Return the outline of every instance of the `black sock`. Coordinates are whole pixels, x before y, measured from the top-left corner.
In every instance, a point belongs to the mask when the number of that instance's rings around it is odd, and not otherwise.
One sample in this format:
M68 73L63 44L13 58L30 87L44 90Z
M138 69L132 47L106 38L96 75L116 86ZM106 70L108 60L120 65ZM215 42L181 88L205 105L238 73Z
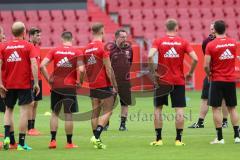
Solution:
M56 131L51 131L51 141L56 140L56 133L57 135Z
M72 144L72 134L68 134L66 135L67 137L67 143Z
M220 128L216 128L217 134L217 136L218 140L222 140L223 138L222 131L222 127Z
M156 136L156 141L158 141L162 139L162 134L161 136L162 128L157 128L156 130L155 128Z
M227 122L227 118L223 118L223 123Z
M16 143L15 141L14 132L13 130L11 133L10 131L10 144L12 145Z
M182 135L183 129L176 129L176 134L177 132L176 139L177 140L182 141Z
M197 123L199 124L203 124L204 123L204 119L203 118L199 118Z
M235 126L233 127L234 131L234 138L239 137L239 126Z
M32 129L32 120L28 120L28 130Z
M103 130L103 126L99 125L98 125L96 129L95 136L96 139L99 139L101 134Z
M127 118L128 117L123 117L122 115L121 120L121 126L125 126Z
M8 137L10 137L10 125L6 125L4 126L5 130L5 138Z
M19 136L19 144L22 146L26 145L25 144L25 135L27 134L20 133Z
M32 120L32 124L31 128L34 129L35 127L35 119Z

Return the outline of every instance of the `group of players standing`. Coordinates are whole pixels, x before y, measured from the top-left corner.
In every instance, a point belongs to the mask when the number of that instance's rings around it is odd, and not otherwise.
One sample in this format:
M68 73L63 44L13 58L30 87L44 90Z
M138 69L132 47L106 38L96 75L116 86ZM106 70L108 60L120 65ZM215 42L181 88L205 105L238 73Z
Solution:
M111 49L107 51L103 42L104 34L104 25L100 23L93 24L91 28L93 39L82 51L73 47L73 36L71 32L66 31L61 34L62 45L50 50L46 57L41 61L40 58L40 50L37 44L40 42L41 30L37 28L31 28L29 32L30 37L30 42L25 41L26 28L22 22L15 22L12 27L12 32L15 38L10 41L1 43L0 52L0 91L2 99L1 110L5 111L4 122L4 127L5 131L4 140L2 145L4 149L15 148L18 150L32 150L25 142L27 127L29 135L39 135L39 133L34 127L37 105L37 101L42 99L42 92L40 71L51 87L51 108L52 112L50 121L51 139L49 145L49 149L57 148L56 137L58 126L58 120L61 109L63 109L65 118L65 129L67 140L66 148L75 148L79 147L72 142L73 128L73 117L72 113L78 112L78 104L76 94L77 88L81 88L84 80L88 80L90 92L89 92L92 102L92 116L91 120L93 135L90 141L96 149L104 149L107 147L102 142L100 137L104 129L106 130L109 124L109 120L111 116L116 96L119 93L121 105L121 122L119 130L123 131L127 130L126 125L128 110L128 105L131 105L131 84L129 75L133 58L133 54L131 46L126 42L127 38L127 32L121 29L115 32L115 42L111 44ZM155 88L154 97L154 122L156 134L156 140L150 143L153 147L163 145L162 136L162 113L163 105L168 105L168 96L170 93L172 105L176 112L176 137L175 146L182 146L186 145L182 141L182 134L184 126L184 107L186 107L185 89L185 77L183 71L183 64L185 53L192 59L192 64L189 72L186 77L187 79L191 79L198 60L197 56L189 42L177 36L178 28L177 20L171 19L166 20L166 36L154 41L148 56L149 68ZM210 87L205 87L206 97L202 97L204 104L212 106L214 121L217 133L217 138L210 144L223 144L221 109L222 103L225 104L230 115L232 124L234 129L234 143L240 143L239 133L238 114L236 108L237 103L236 90L235 64L236 54L236 41L225 36L226 23L220 20L215 22L211 25L215 37L208 41L205 54L205 62L204 66L207 76L205 80L205 86L209 81ZM15 142L14 135L13 110L17 100L20 107L19 134L19 144ZM161 67L155 68L153 57L158 52L158 64L167 67L167 72L162 76L159 75ZM200 116L198 123L193 124L190 128L203 128L203 119L205 118ZM54 63L54 70L52 75L50 76L46 67L52 62ZM170 92L163 95L161 89L167 87L171 88ZM67 78L56 73L70 73ZM68 84L61 83L64 78L67 79ZM3 29L0 27L0 38L3 34Z

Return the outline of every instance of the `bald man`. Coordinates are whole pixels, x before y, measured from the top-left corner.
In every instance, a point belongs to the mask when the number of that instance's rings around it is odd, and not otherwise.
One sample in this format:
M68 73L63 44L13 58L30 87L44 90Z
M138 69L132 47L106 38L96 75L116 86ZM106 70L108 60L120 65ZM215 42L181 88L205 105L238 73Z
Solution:
M28 117L28 113L30 108L33 101L33 93L31 87L31 73L34 78L34 84L33 89L37 95L39 93L38 76L38 67L34 47L32 44L24 40L26 34L26 30L25 25L21 22L15 22L12 26L12 32L14 39L8 42L4 43L0 55L0 72L2 67L5 66L5 83L3 83L2 78L2 73L0 73L0 85L0 89L4 92L5 100L6 108L4 120L5 136L3 144L3 148L8 151L10 143L10 132L11 122L13 119L13 113L14 107L18 99L18 105L20 106L19 133L19 141L18 145L17 150L31 150L32 148L25 144L25 137L27 129Z

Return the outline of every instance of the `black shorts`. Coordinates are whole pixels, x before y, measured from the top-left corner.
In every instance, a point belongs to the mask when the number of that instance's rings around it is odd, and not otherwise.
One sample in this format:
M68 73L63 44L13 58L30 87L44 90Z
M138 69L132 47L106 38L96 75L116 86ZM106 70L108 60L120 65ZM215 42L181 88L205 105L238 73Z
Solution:
M237 106L237 102L236 87L236 83L234 82L225 82L213 81L215 82L211 82L210 85L209 95L208 104L209 105L213 107L221 107L223 98L225 100L226 106L230 107L234 107Z
M127 83L124 83L118 84L118 93L120 98L120 102L121 106L127 106L132 104L131 93L131 85L128 81Z
M202 90L201 99L208 99L209 91L210 84L208 79L206 76L205 79L203 81L203 86Z
M93 98L101 99L105 99L109 97L114 96L114 93L112 91L112 87L103 87L105 88L90 89L90 97Z
M78 112L78 103L76 95L76 90L74 89L54 89L56 90L51 90L51 110L55 113L59 113L61 110L63 105L64 109L64 113L74 113Z
M8 91L6 93L5 103L8 108L12 108L13 109L16 104L16 103L18 99L18 104L19 106L24 105L25 105L29 104L33 102L33 96L32 89L8 89Z
M172 91L170 93L171 100L172 106L173 108L180 107L186 107L185 89L185 86L183 85L174 85L174 87ZM158 90L155 90L154 97L154 106L156 107L166 105L168 105L168 95L170 94L168 94L161 96L162 92L160 89L156 89ZM161 89L161 86L160 87Z
M0 99L0 112L5 112L6 105L5 104L5 99L1 98Z
M36 93L33 92L34 101L38 101L42 100L42 80L39 80L39 84L40 90L39 94L36 96ZM33 89L34 81L31 82L32 87Z

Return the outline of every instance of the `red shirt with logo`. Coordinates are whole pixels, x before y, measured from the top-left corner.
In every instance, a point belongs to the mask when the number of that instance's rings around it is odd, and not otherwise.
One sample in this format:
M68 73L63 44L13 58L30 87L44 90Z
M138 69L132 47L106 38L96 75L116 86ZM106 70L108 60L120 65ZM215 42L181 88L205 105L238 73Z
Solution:
M75 87L77 79L77 70L76 72L77 66L77 62L78 58L82 55L82 52L78 49L75 48L71 46L64 45L50 50L46 57L47 58L54 63L54 71L52 76L54 77L54 88L70 88Z
M38 66L38 79L41 80L42 79L41 74L40 67L41 59L40 55L41 51L40 52L40 47L35 45L34 47L35 47L36 58ZM34 79L32 75L31 79L33 80Z
M108 87L112 85L111 84L109 79L107 76L106 69L103 63L103 59L106 58L108 58L110 56L109 52L105 51L103 42L101 41L93 41L86 46L84 53L84 57L86 68L87 75L89 83L89 87L92 89Z
M184 85L185 83L184 70L183 65L185 53L189 53L193 51L193 49L187 41L180 37L176 36L165 36L165 37L158 39L155 40L152 47L157 49L158 51L158 64L166 66L168 69L166 74L161 77L161 80L168 82L169 84L176 85Z
M4 44L1 51L0 58L3 62L5 73L5 87L8 89L30 89L31 87L31 74L32 76L31 68L31 64L30 59L36 57L34 46L30 43L24 40L20 40L16 39L15 40L4 43Z
M2 73L2 81L5 86L5 66L6 65L2 64L2 69L1 67ZM0 42L0 52L1 54L1 50L3 49L3 43Z
M236 80L235 67L236 51L237 47L236 40L226 37L224 38L217 38L209 43L207 46L206 51L206 55L209 55L211 58L210 66L211 74L210 81L216 81L235 82Z

